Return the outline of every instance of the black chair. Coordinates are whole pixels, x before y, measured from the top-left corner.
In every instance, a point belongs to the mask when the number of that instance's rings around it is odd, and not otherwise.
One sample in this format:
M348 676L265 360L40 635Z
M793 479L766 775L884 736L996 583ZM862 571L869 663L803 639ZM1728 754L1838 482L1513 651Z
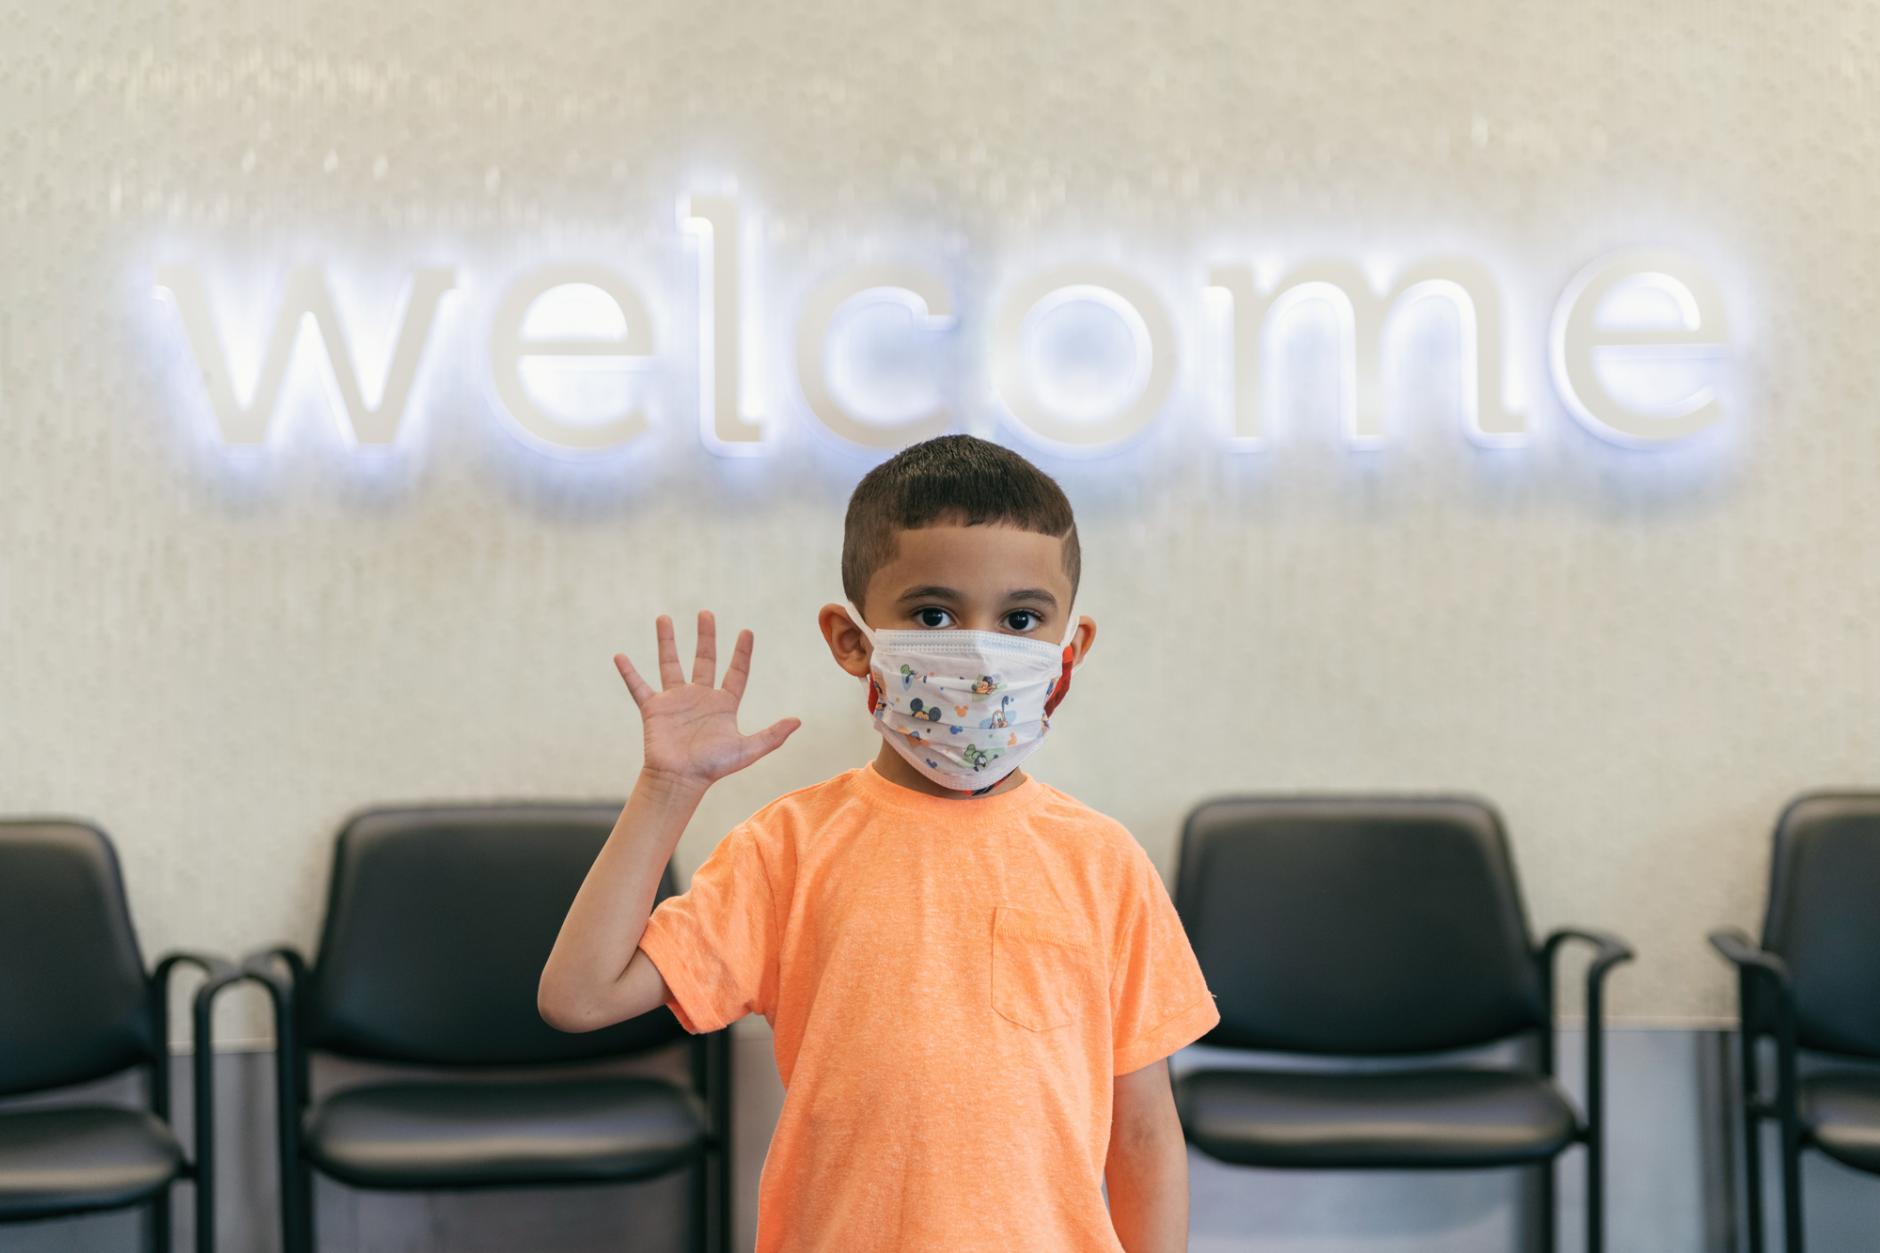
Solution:
M196 1246L205 1253L214 1248L212 1006L219 992L241 978L230 963L209 955L174 951L146 973L130 919L117 857L107 836L94 826L66 818L38 817L0 821L0 1096L42 1093L146 1069L147 1110L91 1100L0 1109L0 1225L49 1220L132 1207L148 1207L148 1244L160 1253L172 1249L170 1188L185 1179L195 1184ZM208 975L194 995L194 1161L185 1154L172 1124L168 1044L169 976L186 964Z
M313 1171L363 1189L432 1190L623 1183L691 1169L693 1247L729 1248L730 1166L730 1068L726 1033L690 1037L666 1007L591 1034L566 1034L544 1024L537 1009L538 978L569 905L619 815L619 804L507 804L386 807L356 814L338 835L322 937L312 965L287 946L262 950L243 964L271 990L278 1038L277 1099L284 1253L314 1253ZM498 1073L358 1084L312 1100L313 1052L359 1059ZM690 1038L691 1090L656 1077L556 1073L555 1068L642 1053ZM537 1068L530 1077L510 1078L500 1072L517 1067ZM672 894L669 869L656 898Z
M1740 930L1719 929L1708 939L1739 973L1741 1103L1750 1252L1760 1253L1764 1246L1760 1131L1770 1119L1779 1126L1784 1227L1788 1253L1804 1253L1801 1153L1811 1147L1856 1170L1880 1174L1880 1072L1847 1070L1798 1075L1802 1051L1859 1062L1880 1062L1880 912L1875 892L1880 886L1880 792L1808 794L1793 800L1781 813L1774 836L1770 883L1761 947ZM1775 1040L1775 1094L1764 1097L1757 1067L1758 1043L1767 1037Z
M1175 903L1221 1012L1221 1023L1198 1043L1226 1048L1353 1059L1406 1058L1536 1037L1539 1065L1532 1069L1434 1063L1385 1069L1196 1069L1176 1079L1177 1108L1189 1143L1221 1162L1274 1169L1459 1169L1539 1167L1544 1250L1556 1246L1553 1160L1576 1141L1587 1149L1587 1249L1602 1249L1602 991L1605 974L1632 954L1617 938L1581 930L1557 930L1537 949L1530 940L1507 841L1497 812L1481 801L1461 797L1257 796L1218 799L1197 807L1184 825ZM1586 1115L1581 1119L1554 1078L1554 958L1569 940L1587 941L1596 951L1587 973Z

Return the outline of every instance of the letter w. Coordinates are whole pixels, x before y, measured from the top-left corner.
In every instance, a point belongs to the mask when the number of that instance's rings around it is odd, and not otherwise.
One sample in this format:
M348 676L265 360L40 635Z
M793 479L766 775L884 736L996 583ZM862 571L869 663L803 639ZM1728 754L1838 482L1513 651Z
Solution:
M248 404L237 399L230 364L199 272L188 266L171 266L158 269L155 285L174 300L203 379L222 438L227 443L251 444L265 441L303 320L311 316L325 353L328 370L352 436L360 444L383 445L393 443L442 298L455 284L452 270L427 267L414 271L378 404L368 404L323 271L314 265L296 268L288 278L276 320L262 356Z

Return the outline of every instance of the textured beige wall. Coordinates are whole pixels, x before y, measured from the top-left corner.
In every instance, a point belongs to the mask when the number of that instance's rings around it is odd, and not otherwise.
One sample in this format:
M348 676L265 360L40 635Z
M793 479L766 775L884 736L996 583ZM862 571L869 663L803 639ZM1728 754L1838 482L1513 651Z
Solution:
M329 4L317 7L85 2L17 13L0 80L0 811L84 813L118 837L148 947L312 940L331 832L356 805L422 798L622 795L637 765L637 721L607 657L649 647L653 614L707 605L759 634L751 720L798 713L807 725L782 753L715 792L679 854L689 871L726 826L777 792L861 761L875 745L857 694L822 655L812 615L835 595L840 504L867 462L812 431L788 387L771 387L785 430L774 456L732 465L705 454L686 415L688 263L670 224L677 195L731 176L766 221L771 307L753 333L775 383L792 291L852 254L942 257L968 321L996 282L1075 242L1141 272L1189 320L1210 255L1282 261L1315 249L1398 261L1452 245L1495 263L1524 361L1536 363L1545 312L1582 262L1631 242L1687 245L1714 267L1736 326L1730 430L1701 453L1638 454L1597 444L1523 371L1537 438L1523 451L1482 451L1456 435L1441 384L1407 368L1396 443L1371 455L1340 448L1325 412L1301 412L1264 455L1224 454L1189 381L1150 437L1113 459L1047 462L1079 506L1087 555L1085 605L1103 631L1037 773L1126 821L1167 873L1181 814L1201 796L1242 788L1463 788L1495 798L1510 820L1535 922L1610 925L1642 950L1613 993L1632 1020L1713 1018L1730 1003L1703 929L1756 919L1769 823L1786 796L1814 784L1880 785L1877 384L1880 380L1880 22L1875 5L1429 3L817 6ZM444 259L464 278L423 376L419 439L370 470L339 444L318 387L292 388L278 448L239 465L205 441L207 413L174 319L149 296L154 264L189 259L218 276L226 323L264 307L267 275L312 258L366 303L395 296L401 266ZM492 413L479 351L496 285L530 263L570 256L609 258L642 282L674 354L650 380L655 430L634 454L573 467L525 450ZM968 427L997 433L981 360L963 348L953 392Z

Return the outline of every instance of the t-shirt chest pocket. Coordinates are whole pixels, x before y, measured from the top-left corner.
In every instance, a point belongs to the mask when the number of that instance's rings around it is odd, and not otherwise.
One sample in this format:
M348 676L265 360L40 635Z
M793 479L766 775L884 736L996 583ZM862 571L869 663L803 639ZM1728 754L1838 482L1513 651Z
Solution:
M1004 1019L1036 1032L1066 1026L1084 1014L1097 970L1097 951L1081 921L1071 913L999 905L994 907L990 968L990 997L993 1010Z

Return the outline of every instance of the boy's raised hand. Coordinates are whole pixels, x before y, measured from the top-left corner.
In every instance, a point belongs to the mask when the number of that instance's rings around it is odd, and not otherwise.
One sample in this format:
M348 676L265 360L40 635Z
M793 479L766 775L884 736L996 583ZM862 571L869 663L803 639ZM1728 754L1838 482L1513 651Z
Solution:
M721 686L714 686L717 660L714 618L708 610L698 615L697 644L690 682L679 661L672 620L663 614L656 620L661 690L655 691L638 673L624 653L612 658L642 716L644 733L644 772L663 779L701 788L752 763L777 748L801 724L798 718L786 717L749 736L738 732L737 711L748 677L754 635L748 629L740 632Z

